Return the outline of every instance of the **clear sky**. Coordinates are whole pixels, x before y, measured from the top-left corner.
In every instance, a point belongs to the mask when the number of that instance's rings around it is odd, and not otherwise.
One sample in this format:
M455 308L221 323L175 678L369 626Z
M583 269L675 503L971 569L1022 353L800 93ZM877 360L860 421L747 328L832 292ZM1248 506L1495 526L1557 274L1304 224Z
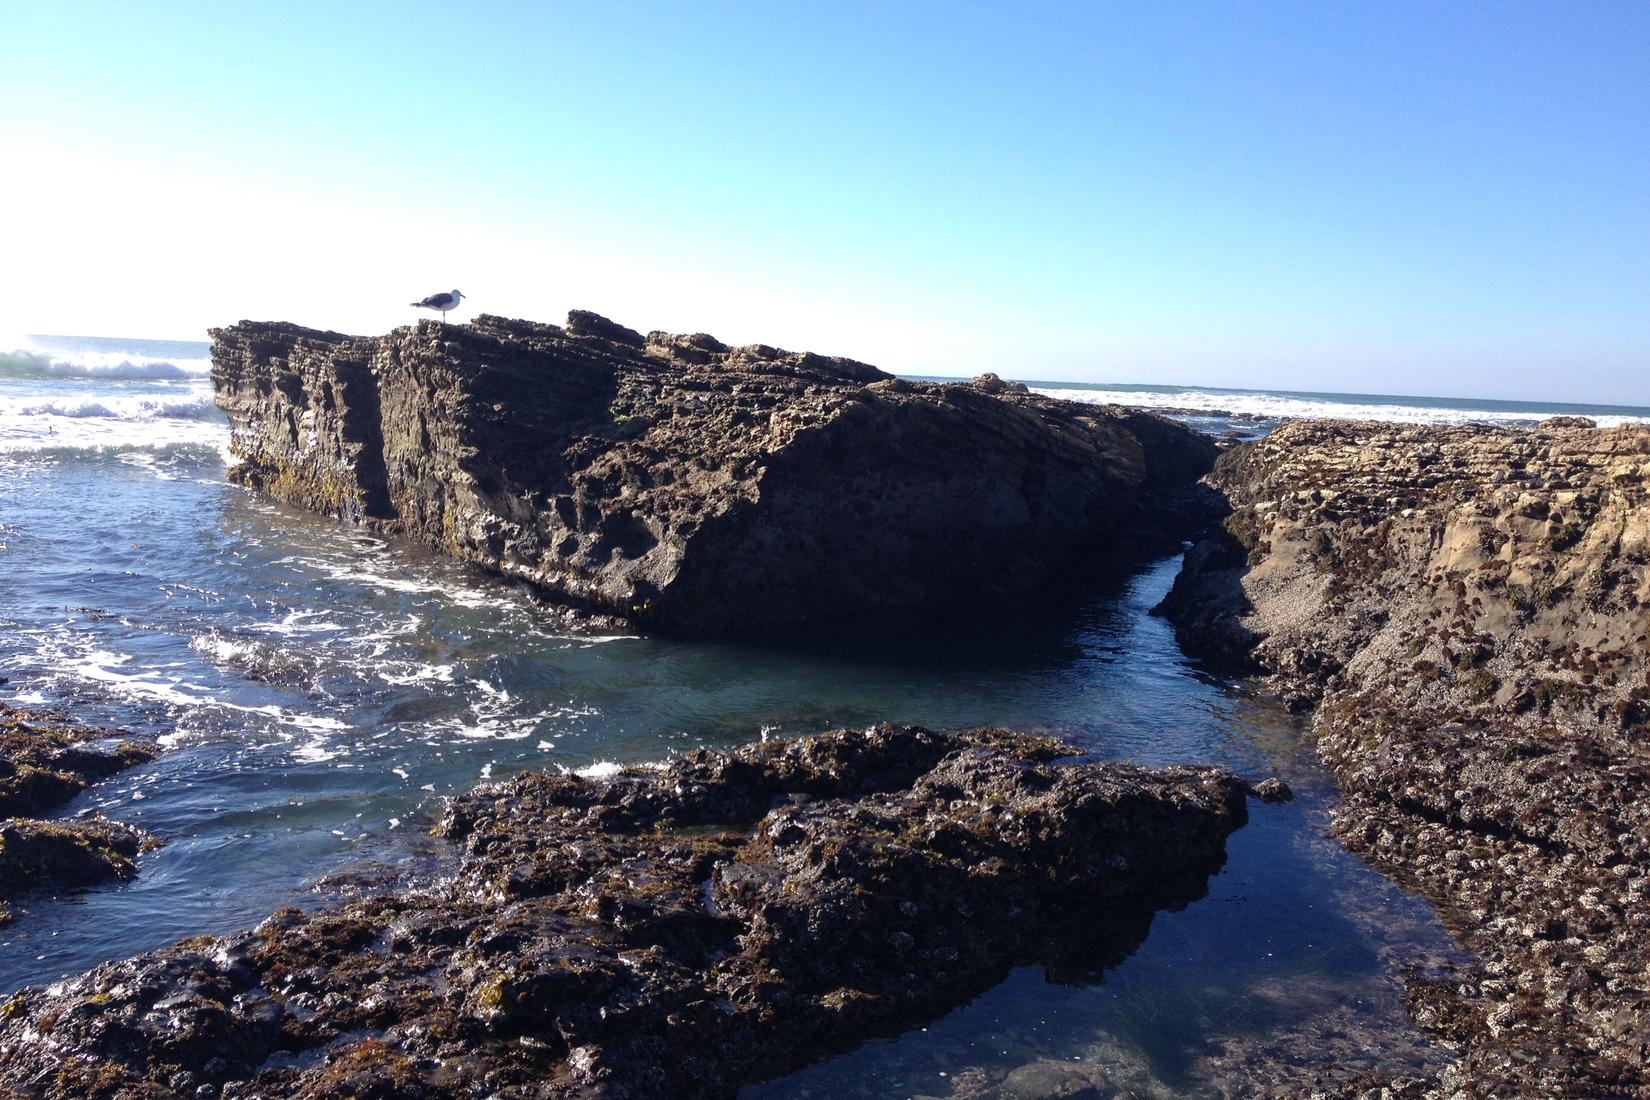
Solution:
M1650 3L1625 3L721 3L95 3L7 0L0 4L0 331L198 338L207 326L248 317L375 333L413 319L404 302L457 286L466 309L558 321L569 307L592 308L627 324L852 355L900 372L1429 394L1650 403Z

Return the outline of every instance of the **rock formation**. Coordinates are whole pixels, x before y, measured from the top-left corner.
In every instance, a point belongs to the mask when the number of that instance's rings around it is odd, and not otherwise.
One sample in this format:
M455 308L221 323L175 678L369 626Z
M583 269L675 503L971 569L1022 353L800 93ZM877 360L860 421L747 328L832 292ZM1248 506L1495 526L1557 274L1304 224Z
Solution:
M456 878L427 892L372 898L316 914L284 909L251 933L193 940L14 997L0 1006L0 1095L84 1100L129 1097L726 1097L744 1082L775 1076L864 1040L933 1017L1000 980L1012 966L1037 963L1077 977L1099 974L1143 939L1154 910L1200 897L1232 831L1245 821L1245 782L1217 769L1055 763L1068 750L1049 740L985 729L955 737L886 726L717 753L691 752L657 774L600 780L540 772L455 798L440 829L464 849Z
M1445 986L1415 988L1417 1018L1464 1051L1458 1071L1435 1085L1437 1093L1470 1097L1650 1095L1650 567L1650 427L1593 430L1590 423L1551 421L1534 430L1301 422L1223 455L1209 480L1231 503L1224 529L1195 547L1166 605L1187 647L1228 664L1249 662L1285 697L1316 710L1317 748L1346 790L1337 826L1350 847L1435 899L1451 926L1484 962L1482 971Z
M230 476L291 503L416 538L479 566L528 581L560 601L667 629L697 631L793 623L1026 592L1067 573L1094 575L1148 551L1170 549L1188 526L1185 493L1214 460L1212 442L1152 414L1039 398L989 375L965 384L903 382L863 363L757 345L733 349L706 335L640 334L590 313L573 312L565 327L481 316L468 326L417 325L373 339L251 321L213 332L213 377L218 402L230 416L238 464Z
M57 809L95 782L154 757L154 747L147 743L124 739L109 750L87 744L122 737L121 731L93 728L72 721L61 713L23 710L0 702L0 925L12 919L8 902L32 890L76 886L131 876L135 871L133 858L151 840L137 828L98 817L71 821L42 821L33 819Z

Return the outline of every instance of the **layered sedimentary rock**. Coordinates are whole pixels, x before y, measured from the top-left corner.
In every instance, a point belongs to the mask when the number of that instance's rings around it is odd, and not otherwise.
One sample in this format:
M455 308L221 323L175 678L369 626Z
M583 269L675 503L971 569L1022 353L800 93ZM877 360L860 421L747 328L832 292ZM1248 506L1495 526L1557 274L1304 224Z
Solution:
M1434 1085L1440 1093L1477 1096L1606 1096L1650 1093L1650 726L1650 428L1592 429L1556 421L1533 430L1298 422L1223 456L1209 480L1231 501L1224 530L1197 546L1166 605L1188 647L1224 661L1250 661L1285 697L1316 708L1317 748L1347 792L1337 823L1349 845L1432 896L1484 968L1454 984L1415 990L1417 1017L1465 1049L1458 1073Z
M216 397L233 424L234 478L285 501L416 538L483 567L528 581L560 600L664 628L696 630L789 623L1028 591L1068 572L1100 572L1147 550L1169 548L1187 524L1184 493L1214 460L1213 443L1154 415L1039 398L991 376L948 385L902 382L864 363L762 346L731 348L708 336L641 335L592 314L574 312L565 327L483 316L467 327L425 323L371 339L250 321L212 332Z
M1217 769L1057 763L1065 748L1048 740L987 729L955 737L886 726L720 753L692 752L655 775L601 780L537 773L479 789L452 802L440 830L464 849L456 878L427 892L375 898L318 914L286 909L249 934L194 940L15 997L0 1006L0 1094L55 1097L714 1097L936 1014L999 981L1012 966L1036 962L1073 976L1093 976L1139 944L1156 909L1198 898L1246 810L1244 781Z
M118 731L84 726L57 712L22 710L0 702L0 924L12 918L8 902L32 890L80 886L106 880L130 877L135 871L133 859L150 838L133 827L100 818L59 821L33 820L62 806L95 782L154 757L154 745L127 739ZM112 742L114 746L102 749L91 742Z

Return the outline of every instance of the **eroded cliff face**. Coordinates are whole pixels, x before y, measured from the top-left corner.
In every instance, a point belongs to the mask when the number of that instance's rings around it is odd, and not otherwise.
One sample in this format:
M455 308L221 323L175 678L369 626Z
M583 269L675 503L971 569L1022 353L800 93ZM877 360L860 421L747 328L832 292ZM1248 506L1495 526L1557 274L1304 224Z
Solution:
M1188 524L1188 490L1214 459L1213 443L1159 417L1037 398L992 379L949 385L906 383L860 362L764 347L729 348L707 335L638 334L592 314L574 312L564 327L482 316L469 326L418 325L372 339L250 321L212 332L216 399L230 416L239 463L230 476L291 503L423 540L461 558L531 583L562 601L678 631L780 624L1028 591L1068 572L1104 570L1172 544Z
M1224 531L1196 547L1165 606L1189 648L1220 660L1250 662L1282 695L1316 709L1317 752L1336 772L1347 795L1336 822L1348 845L1433 897L1484 967L1456 983L1415 989L1417 1018L1466 1052L1457 1072L1431 1087L1438 1095L1643 1096L1650 1084L1650 573L1650 427L1592 430L1557 423L1534 430L1299 422L1223 456L1209 479L1232 503Z

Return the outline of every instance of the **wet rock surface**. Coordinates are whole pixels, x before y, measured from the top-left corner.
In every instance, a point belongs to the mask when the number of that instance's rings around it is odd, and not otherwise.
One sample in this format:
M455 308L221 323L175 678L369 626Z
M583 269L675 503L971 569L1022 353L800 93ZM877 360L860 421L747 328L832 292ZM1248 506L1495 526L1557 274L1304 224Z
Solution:
M85 726L59 711L27 710L0 703L0 817L36 817L56 810L93 783L155 757L157 749L150 743L125 737L122 731Z
M136 872L134 858L150 844L146 834L134 827L102 818L72 821L46 821L16 818L0 823L0 896L0 920L10 919L4 897L13 897L40 888L74 888L111 880L131 878Z
M135 871L133 859L148 837L135 828L99 818L70 821L32 820L60 808L93 783L155 757L154 745L123 738L121 731L96 728L77 723L61 712L19 709L0 702L0 924L11 919L10 902L31 891L50 888L72 888L110 879L129 878Z
M255 930L107 964L45 990L27 990L0 1006L0 1094L61 1097L385 1097L718 1096L940 1013L1027 963L1096 974L1139 944L1155 910L1193 901L1222 862L1226 835L1245 821L1247 784L1221 770L1061 762L1068 750L1049 740L986 729L952 737L888 725L720 753L692 752L653 774L601 780L532 773L455 798L440 828L464 853L455 878L428 891L367 899L317 914L284 909Z
M484 316L465 327L425 323L372 339L253 321L213 331L213 377L217 401L230 417L238 463L230 476L293 504L413 537L481 567L530 582L559 601L659 628L702 632L827 620L872 611L1014 596L1172 548L1202 513L1192 488L1215 458L1212 441L1153 414L1044 398L988 374L970 383L936 384L901 381L865 363L756 345L732 349L709 335L640 334L594 314L575 311L564 327Z
M1223 528L1195 548L1166 606L1188 649L1259 672L1285 699L1314 708L1317 750L1346 790L1336 828L1350 847L1439 904L1447 922L1483 963L1477 973L1412 987L1414 1018L1463 1051L1459 1065L1425 1086L1426 1094L1458 1096L1601 1096L1650 1094L1650 714L1650 429L1552 420L1533 430L1299 422L1223 456L1209 480L1232 504Z

